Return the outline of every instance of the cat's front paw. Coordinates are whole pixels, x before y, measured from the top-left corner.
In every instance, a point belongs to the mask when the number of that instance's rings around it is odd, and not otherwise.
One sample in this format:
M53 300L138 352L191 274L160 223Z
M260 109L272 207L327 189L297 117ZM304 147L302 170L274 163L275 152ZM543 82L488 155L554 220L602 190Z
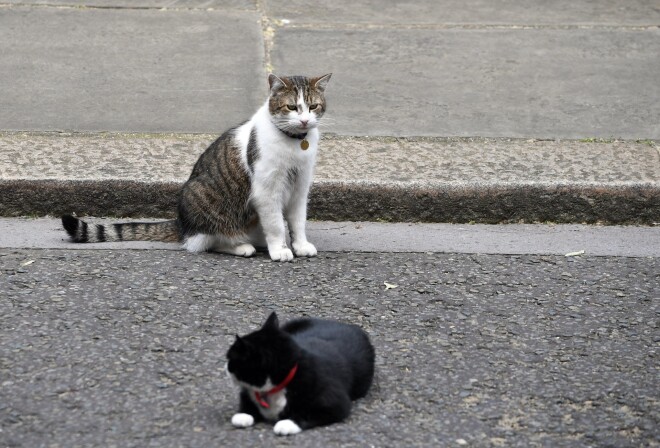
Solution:
M292 261L294 257L292 251L287 247L283 247L281 248L277 248L273 249L269 248L269 255L273 261Z
M284 436L287 435L292 435L300 433L302 430L296 423L289 419L281 420L276 423L274 427L274 431L276 435Z
M317 255L317 250L314 245L306 241L302 243L296 242L295 241L292 245L294 253L298 257L313 257Z
M234 427L241 428L245 428L250 427L254 425L254 418L252 415L245 413L237 413L232 416L231 422Z

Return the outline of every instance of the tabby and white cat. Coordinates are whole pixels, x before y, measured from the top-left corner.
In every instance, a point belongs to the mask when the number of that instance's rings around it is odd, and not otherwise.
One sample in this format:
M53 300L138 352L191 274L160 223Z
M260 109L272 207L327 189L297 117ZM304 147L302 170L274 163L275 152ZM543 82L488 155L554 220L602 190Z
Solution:
M280 327L276 314L272 313L261 329L242 337L236 336L236 340L227 352L227 370L234 381L241 389L238 413L234 414L230 422L236 427L245 428L263 420L275 423L274 432L279 435L291 435L313 427L339 422L349 415L352 401L365 396L370 388L374 375L375 351L366 333L357 326L334 321L309 318L293 320Z
M248 122L226 132L208 147L196 163L179 196L177 220L149 223L120 223L109 226L91 225L70 215L62 216L63 226L74 242L82 243L93 242L143 240L156 241L180 241L190 252L213 251L248 257L255 254L257 246L267 246L271 259L278 261L290 261L295 257L314 257L317 253L315 246L307 241L305 229L308 195L311 184L320 135L317 124L326 111L325 90L331 74L315 78L299 76L284 77L271 74L268 79L270 88L269 98ZM290 233L293 252L286 243L285 219Z

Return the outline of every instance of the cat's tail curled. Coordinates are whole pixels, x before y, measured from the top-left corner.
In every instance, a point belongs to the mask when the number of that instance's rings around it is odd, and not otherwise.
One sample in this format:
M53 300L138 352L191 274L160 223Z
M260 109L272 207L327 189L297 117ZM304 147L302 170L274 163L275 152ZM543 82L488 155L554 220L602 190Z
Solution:
M119 223L107 225L95 224L90 224L71 215L62 215L62 223L72 242L79 243L111 242L132 241L145 241L180 242L180 231L179 226L176 220L157 222L139 222Z

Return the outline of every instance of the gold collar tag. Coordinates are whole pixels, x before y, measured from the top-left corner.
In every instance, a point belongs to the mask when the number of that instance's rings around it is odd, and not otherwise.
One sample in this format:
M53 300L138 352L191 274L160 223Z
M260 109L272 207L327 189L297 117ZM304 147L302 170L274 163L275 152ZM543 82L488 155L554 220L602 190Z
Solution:
M300 146L302 150L307 150L309 147L309 142L305 139L304 138L301 142Z

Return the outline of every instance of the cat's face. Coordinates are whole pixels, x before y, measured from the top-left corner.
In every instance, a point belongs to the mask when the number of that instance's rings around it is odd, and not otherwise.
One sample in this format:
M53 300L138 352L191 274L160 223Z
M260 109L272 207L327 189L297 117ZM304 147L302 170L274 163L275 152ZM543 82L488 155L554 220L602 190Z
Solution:
M272 314L261 329L242 337L237 336L235 341L227 352L227 369L233 380L242 385L247 385L257 390L267 385L267 381L275 376L281 376L283 371L290 369L292 350L292 342L289 335L279 329L279 322L275 313Z
M326 109L326 104L324 92L331 75L329 74L316 78L309 78L300 76L280 77L270 74L269 79L270 90L269 109L273 121L278 128L288 133L304 133L318 126L319 121Z

